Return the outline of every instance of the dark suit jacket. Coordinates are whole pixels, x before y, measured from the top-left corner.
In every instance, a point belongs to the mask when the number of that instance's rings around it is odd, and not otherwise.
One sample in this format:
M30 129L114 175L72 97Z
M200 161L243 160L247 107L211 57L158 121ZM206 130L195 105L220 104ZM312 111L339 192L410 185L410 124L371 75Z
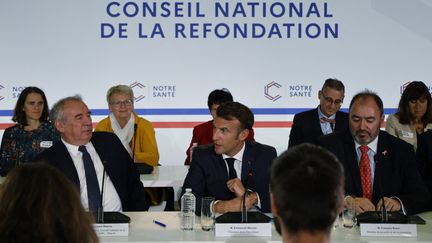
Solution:
M432 194L432 130L422 133L418 138L417 145L417 154L416 152L417 158L418 168L421 175L430 193ZM432 200L431 200L428 207L428 210L432 210Z
M227 187L225 182L229 179L225 160L223 160L222 156L215 153L213 144L210 145L197 147L193 153L193 159L183 185L183 195L185 188L191 188L196 198L196 211L199 215L201 207L201 198L207 196L213 197L217 200L230 200L236 197ZM255 142L247 141L243 157L241 179L243 184L250 173L248 181L248 189L258 193L261 203L262 210L265 212L270 212L269 186L270 170L271 164L276 155L276 151L273 147Z
M290 132L288 144L288 148L289 148L302 143L308 143L317 144L318 138L323 135L321 128L320 123L318 112L318 108L313 109L299 113L294 116L292 127ZM337 111L335 119L335 131L343 131L348 129L348 114L341 111Z
M140 180L139 175L130 156L123 146L118 138L114 133L102 132L94 132L91 141L101 160L105 162L105 169L113 184L121 200L123 211L141 211L148 210L149 205L147 203L143 185ZM57 168L61 171L80 189L80 184L77 172L70 155L64 143L60 141L37 156L34 161L43 161Z
M424 210L430 196L423 182L417 169L413 147L409 144L381 130L378 139L377 152L374 158L376 163L373 187L372 202L376 205L381 197L381 195L388 197L396 196L401 200L408 214L414 214ZM362 197L363 194L361 186L360 174L354 141L350 133L348 129L344 132L338 132L324 136L319 139L319 144L323 146L335 154L342 163L345 171L345 191L346 195L352 195ZM381 192L380 184L382 188Z
M186 154L187 156L184 163L185 165L189 165L190 163L190 149L193 145L193 143L197 143L198 146L203 145L205 145L213 143L212 134L213 136L213 120L211 120L204 123L198 125L193 128L193 136L191 140L190 144L187 150L186 149ZM247 138L247 140L255 141L254 140L254 133L253 129L251 129Z

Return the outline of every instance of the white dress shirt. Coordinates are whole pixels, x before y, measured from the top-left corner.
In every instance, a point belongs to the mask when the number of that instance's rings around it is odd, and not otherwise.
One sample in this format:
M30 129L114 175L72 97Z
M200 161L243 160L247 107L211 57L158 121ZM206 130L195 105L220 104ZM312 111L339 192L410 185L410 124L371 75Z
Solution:
M62 141L65 145L71 157L78 175L80 184L80 194L81 200L83 207L87 210L89 209L88 202L86 176L82 157L82 153L78 150L79 146L73 145L68 143L62 139ZM122 206L121 201L117 192L110 178L105 171L104 194L102 199L104 211L122 211ZM102 180L104 169L103 165L100 158L91 142L90 142L85 145L87 150L90 155L94 165L98 180L100 191L102 186Z

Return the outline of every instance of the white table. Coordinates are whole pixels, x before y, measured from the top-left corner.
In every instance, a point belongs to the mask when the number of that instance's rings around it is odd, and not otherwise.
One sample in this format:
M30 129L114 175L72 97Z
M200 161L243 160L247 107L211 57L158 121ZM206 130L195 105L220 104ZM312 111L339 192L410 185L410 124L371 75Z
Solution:
M189 166L180 165L178 166L158 166L154 168L153 174L143 174L139 176L144 185L144 187L181 187L188 171Z
M214 231L206 232L201 230L199 223L199 218L197 217L196 223L194 231L184 231L180 230L180 223L179 212L130 212L125 214L131 217L130 229L130 233L128 237L101 237L101 242L162 242L217 242L246 242L250 243L255 242L280 242L281 238L273 228L271 237L215 237ZM359 231L358 227L352 229L340 228L333 230L331 237L331 242L404 242L432 242L432 212L419 214L426 220L427 225L418 225L418 238L370 237L360 237ZM161 227L153 223L152 220L158 220L166 224L166 228Z
M175 200L178 200L184 180L188 171L189 166L180 165L178 166L159 166L155 167L152 174L144 174L140 175L140 178L145 187L173 187L175 195Z

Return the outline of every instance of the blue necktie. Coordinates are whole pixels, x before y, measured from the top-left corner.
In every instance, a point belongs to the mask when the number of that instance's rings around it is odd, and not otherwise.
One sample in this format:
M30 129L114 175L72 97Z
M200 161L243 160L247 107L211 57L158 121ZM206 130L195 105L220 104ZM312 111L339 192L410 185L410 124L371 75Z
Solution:
M82 152L82 157L84 165L87 187L88 202L89 206L89 211L93 212L97 212L101 204L101 196L96 173L94 165L89 153L87 152L86 147L82 145L83 146L79 146L79 151Z
M234 166L234 164L235 158L227 158L225 159L228 165L229 173L229 179L233 179L238 177L237 176Z

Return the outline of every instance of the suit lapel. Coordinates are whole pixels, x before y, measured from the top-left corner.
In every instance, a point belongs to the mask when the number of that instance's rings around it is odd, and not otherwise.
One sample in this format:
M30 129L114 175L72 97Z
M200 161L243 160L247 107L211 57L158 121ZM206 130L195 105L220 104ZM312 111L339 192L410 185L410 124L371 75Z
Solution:
M227 166L225 161L222 156L223 155L216 154L213 148L213 154L214 152L215 156L213 156L214 163L218 174L220 174L226 180L230 179L229 178L229 175L227 170Z
M312 124L313 134L317 134L318 135L317 138L323 135L324 135L322 131L320 123L321 123L319 118L318 111L319 108L316 108L314 113L313 111Z
M62 141L61 141L57 143L58 148L56 151L56 162L58 166L59 169L77 186L80 191L80 183L77 171L70 155L70 154L65 145Z
M335 131L343 130L344 125L346 122L345 120L344 122L345 116L342 115L343 113L339 111L337 113L336 111L335 124Z
M385 166L388 164L388 143L385 136L382 136L381 131L378 138L378 142L376 154L374 157L375 167L374 179L373 190L373 202L378 202L380 195L384 195L384 191L383 193L381 189L382 185L382 181L384 180L383 175Z
M348 170L351 174L352 178L352 183L354 184L355 190L355 194L360 195L362 195L362 191L360 175L357 156L354 140L353 140L352 136L348 130L346 133L345 131L344 144L344 150L346 154L346 161L348 169Z
M245 144L245 148L242 160L242 167L241 180L245 185L245 180L247 176L248 176L252 169L252 160L254 157L253 155L254 151L252 148L251 142L250 141L246 141Z

